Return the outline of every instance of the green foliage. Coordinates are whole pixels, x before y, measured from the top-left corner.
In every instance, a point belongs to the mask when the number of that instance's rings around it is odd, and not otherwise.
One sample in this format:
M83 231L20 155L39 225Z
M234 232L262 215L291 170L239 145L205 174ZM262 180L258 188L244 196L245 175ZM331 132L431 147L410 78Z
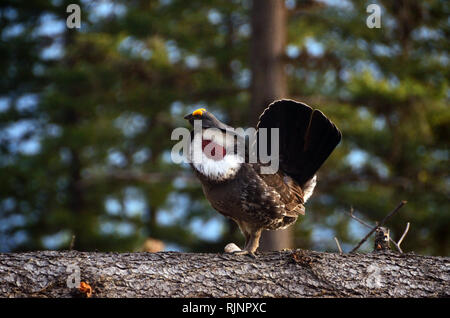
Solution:
M182 115L198 107L205 107L233 126L247 126L250 74L249 65L250 1L167 1L137 1L81 1L82 29L69 30L65 26L66 6L76 1L4 1L0 6L0 68L3 74L0 83L0 250L67 249L75 234L75 248L79 250L137 251L148 236L161 239L170 247L193 251L219 251L230 241L243 242L236 226L218 215L205 200L199 186L186 166L172 164L169 151L174 144L170 137L173 128L185 125ZM389 223L392 235L398 239L408 221L412 227L402 246L405 251L430 254L448 255L450 246L449 166L450 109L448 105L448 22L446 1L378 1L382 8L382 29L366 28L366 2L354 1L335 6L320 2L290 1L288 12L288 31L286 65L290 97L319 108L331 118L343 132L343 141L319 172L318 187L307 207L307 216L296 224L295 247L336 251L333 237L337 236L346 251L368 231L344 214L353 206L355 214L372 223L381 219L403 199L409 202ZM46 25L56 33L37 32Z

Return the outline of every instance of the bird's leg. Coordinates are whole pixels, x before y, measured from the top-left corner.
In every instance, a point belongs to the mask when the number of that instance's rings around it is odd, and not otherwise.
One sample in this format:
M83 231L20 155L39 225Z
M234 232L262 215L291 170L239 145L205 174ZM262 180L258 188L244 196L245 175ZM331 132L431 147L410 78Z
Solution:
M244 234L245 238L245 242L244 249L246 249L250 241L250 238L251 236L249 232L245 231Z
M260 236L261 236L262 229L256 229L258 230L254 230L249 233L248 232L249 239L247 239L245 247L242 251L238 251L233 254L240 255L248 255L255 258L255 252L257 249L259 245Z
M250 240L250 232L245 222L236 221L235 219L235 221L238 225L238 226L245 238L245 242L244 249L246 248ZM241 251L236 251L239 252ZM235 251L234 253L236 253Z

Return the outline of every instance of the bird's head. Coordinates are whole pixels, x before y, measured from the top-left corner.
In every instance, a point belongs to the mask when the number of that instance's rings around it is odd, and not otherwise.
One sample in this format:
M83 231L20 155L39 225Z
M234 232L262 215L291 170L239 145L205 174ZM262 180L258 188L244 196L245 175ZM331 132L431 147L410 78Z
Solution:
M211 179L222 180L230 177L234 175L240 166L241 161L236 153L236 135L233 128L219 121L214 115L203 108L199 108L184 117L194 128L192 136L191 158L193 162L194 169ZM198 125L197 121L200 121L200 126ZM195 127L202 127L198 129Z
M201 122L201 126L203 129L212 128L216 128L225 131L230 130L231 127L219 121L213 114L209 112L204 108L199 108L184 117L184 119L188 120L193 127L195 119L196 120L200 120Z

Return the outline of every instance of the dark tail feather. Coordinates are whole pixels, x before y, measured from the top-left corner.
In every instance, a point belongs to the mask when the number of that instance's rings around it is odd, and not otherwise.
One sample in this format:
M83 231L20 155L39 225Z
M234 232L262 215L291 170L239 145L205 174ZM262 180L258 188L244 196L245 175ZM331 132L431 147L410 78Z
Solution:
M279 139L280 169L297 181L299 185L305 184L308 180L312 178L341 140L341 133L333 123L319 110L314 110L305 104L290 100L280 100L269 105L260 117L257 127L258 128L279 128ZM271 138L270 129L268 131L268 149L270 153L270 144Z

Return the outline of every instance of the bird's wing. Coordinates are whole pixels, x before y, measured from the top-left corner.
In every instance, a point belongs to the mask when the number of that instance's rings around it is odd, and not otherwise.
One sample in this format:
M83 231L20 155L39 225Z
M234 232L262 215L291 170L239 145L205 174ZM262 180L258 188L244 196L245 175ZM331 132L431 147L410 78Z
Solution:
M284 205L284 210L282 214L286 216L298 216L299 214L304 215L305 211L303 204L303 192L300 186L295 182L287 175L280 171L274 174L264 174L260 172L260 164L253 164L253 168L269 189L277 194L278 201Z
M259 136L261 128L267 128L268 153L270 156L271 142L271 132L270 128L279 128L279 153L280 169L302 186L315 175L317 171L329 156L341 140L341 133L335 125L320 111L302 103L291 100L279 100L269 105L261 115L257 127L257 144L259 148Z

